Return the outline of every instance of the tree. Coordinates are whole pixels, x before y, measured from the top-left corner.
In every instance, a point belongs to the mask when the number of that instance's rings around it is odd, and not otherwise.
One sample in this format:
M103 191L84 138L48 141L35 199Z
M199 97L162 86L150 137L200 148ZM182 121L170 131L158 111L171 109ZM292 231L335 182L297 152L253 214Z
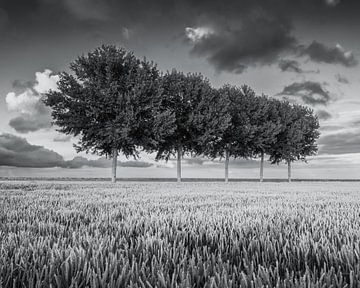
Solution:
M264 154L268 154L275 142L277 134L279 133L282 127L278 117L278 111L279 101L274 99L269 98L263 95L264 96L259 96L254 99L254 106L256 107L256 111L252 114L250 118L250 122L253 128L253 135L252 140L250 144L253 156L254 157L260 156L261 160L260 169L260 182L264 182L263 181Z
M158 144L153 150L157 151L156 160L163 159L168 160L173 155L177 154L177 181L181 183L181 159L184 153L192 152L196 150L198 134L199 130L194 120L197 109L204 96L211 93L212 89L209 81L200 74L186 74L173 70L162 76L162 107L175 118L172 129Z
M298 160L306 161L307 156L315 155L317 151L317 146L316 141L320 135L318 130L319 128L319 124L318 119L310 108L296 104L292 105L285 101L282 101L279 110L279 115L282 126L280 133L276 137L277 139L270 152L270 160L274 163L286 162L288 166L288 182L291 182L291 163Z
M152 147L166 132L171 130L172 116L161 108L160 85L159 71L154 63L136 58L133 53L114 46L103 46L91 52L78 58L70 64L71 74L64 72L60 74L60 79L58 83L58 91L50 91L44 100L45 104L52 108L52 116L55 124L59 127L58 131L79 137L79 142L75 147L77 152L84 151L113 158L112 173L112 181L116 182L117 157L120 151L127 157L132 156L137 159L140 147L145 148Z
M216 103L216 108L213 113L209 113L209 116L213 118L213 122L206 118L203 124L207 133L202 137L202 141L204 149L203 153L210 158L225 158L225 182L228 182L229 159L232 157L236 158L240 157L247 158L252 156L249 143L251 143L253 136L253 128L250 119L251 115L257 111L254 105L255 95L254 91L249 87L245 85L239 88L235 86L225 85L218 90L220 99ZM215 125L220 122L224 124L220 126Z

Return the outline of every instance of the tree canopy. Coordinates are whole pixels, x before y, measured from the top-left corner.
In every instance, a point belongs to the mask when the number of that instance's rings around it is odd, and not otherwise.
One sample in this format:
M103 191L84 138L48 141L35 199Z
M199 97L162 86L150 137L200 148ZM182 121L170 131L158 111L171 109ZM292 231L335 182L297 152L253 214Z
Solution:
M169 113L174 117L173 128L171 131L164 136L162 141L158 142L156 159L164 159L168 160L180 147L182 152L183 153L196 151L197 141L199 134L199 127L195 119L196 119L200 103L207 97L212 94L213 89L210 84L209 81L200 74L186 74L174 70L168 72L162 76L162 103L163 109Z
M177 154L178 166L178 182L181 177L181 158L184 153L203 155L213 158L226 157L225 170L228 170L229 157L251 158L261 156L261 168L263 164L264 154L269 154L271 163L279 163L283 161L290 163L297 160L305 161L307 156L314 155L317 151L316 141L319 136L319 123L312 110L303 106L256 95L248 85L238 86L225 85L218 89L212 87L209 80L198 73L185 73L174 70L161 74L154 62L137 58L131 51L111 46L102 46L87 54L79 57L70 64L70 73L61 72L57 90L48 92L43 102L52 109L53 123L58 127L58 131L76 136L79 140L75 147L78 152L83 151L113 157L113 180L116 180L116 158L119 152L126 156L138 157L140 151L156 152L156 160L162 159L169 160L171 156Z
M138 156L139 147L149 147L154 145L163 134L171 129L172 116L161 108L161 95L160 74L155 64L145 59L141 60L135 57L133 53L114 46L102 46L94 51L79 57L69 65L72 74L64 72L60 74L60 80L58 84L58 91L50 91L44 100L46 104L52 108L52 116L55 124L59 127L59 131L79 137L79 142L76 146L77 151L84 151L102 155L111 156L115 150L122 153L126 156Z

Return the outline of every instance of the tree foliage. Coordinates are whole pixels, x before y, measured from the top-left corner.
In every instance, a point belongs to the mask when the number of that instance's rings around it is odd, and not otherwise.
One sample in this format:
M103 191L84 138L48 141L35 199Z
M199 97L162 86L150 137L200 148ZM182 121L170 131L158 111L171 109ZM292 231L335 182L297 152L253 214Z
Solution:
M318 118L314 115L313 110L307 107L296 104L292 105L284 100L280 105L278 112L280 122L282 126L281 130L277 135L276 140L269 151L271 163L279 163L283 161L292 162L298 160L306 161L307 156L315 155L317 151L316 141L320 135L318 131L319 125Z
M257 112L253 104L255 100L255 93L250 87L245 85L241 87L226 85L218 89L219 99L215 104L214 112L207 117L204 126L208 131L203 140L204 146L208 146L204 150L204 154L212 158L223 157L225 156L226 151L228 151L230 157L242 157L246 158L251 156L251 152L249 144L253 136L253 132L251 121L251 115ZM215 123L220 123L223 125L217 126ZM211 117L212 121L207 120Z
M171 72L167 72L162 78L162 106L165 111L174 117L173 129L163 137L156 148L157 154L156 159L164 159L168 160L180 147L182 153L193 152L198 148L197 139L199 136L200 127L197 125L196 116L201 102L204 101L203 98L211 94L213 90L208 80L200 74L186 74L173 70Z
M58 84L58 91L52 91L45 97L45 103L52 108L52 116L55 124L59 127L59 131L79 137L79 142L76 146L77 151L85 151L108 156L112 155L114 150L122 153L126 156L138 156L139 147L147 148L152 147L170 130L173 122L171 115L161 108L161 95L160 74L155 64L145 59L141 60L135 57L133 53L114 46L102 46L94 51L79 57L70 64L71 74L64 72L60 74L60 80Z

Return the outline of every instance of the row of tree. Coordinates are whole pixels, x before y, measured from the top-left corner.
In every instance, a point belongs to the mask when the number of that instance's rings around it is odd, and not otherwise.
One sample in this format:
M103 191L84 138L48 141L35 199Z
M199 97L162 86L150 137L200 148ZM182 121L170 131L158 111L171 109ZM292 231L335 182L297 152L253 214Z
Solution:
M247 86L238 87L226 85L218 89L213 88L208 80L200 74L185 74L175 70L162 74L153 62L135 57L133 53L114 46L102 46L94 51L79 57L70 64L71 73L61 72L57 91L50 91L43 100L52 110L52 116L59 131L79 137L79 142L75 147L77 152L82 151L104 155L113 159L112 182L116 182L116 169L117 157L119 153L137 158L140 151L156 152L156 159L168 159L177 154L177 179L181 182L181 159L184 154L203 155L212 158L225 158L225 181L228 181L229 157L261 158L260 181L263 180L264 155L269 155L269 160L273 163L288 162L289 171L288 179L291 180L291 162L298 160L305 160L307 156L316 154L317 149L316 140L319 136L319 123L312 110L306 107L262 96L256 96L253 90Z

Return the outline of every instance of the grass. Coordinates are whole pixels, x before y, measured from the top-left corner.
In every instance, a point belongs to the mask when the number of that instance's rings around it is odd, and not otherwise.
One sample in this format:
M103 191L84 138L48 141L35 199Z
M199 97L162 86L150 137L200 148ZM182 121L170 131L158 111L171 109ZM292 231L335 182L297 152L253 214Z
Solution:
M339 182L329 183L228 183L121 183L115 184L96 182L6 182L0 182L0 287L334 287L358 287L360 282L360 193L356 183Z

